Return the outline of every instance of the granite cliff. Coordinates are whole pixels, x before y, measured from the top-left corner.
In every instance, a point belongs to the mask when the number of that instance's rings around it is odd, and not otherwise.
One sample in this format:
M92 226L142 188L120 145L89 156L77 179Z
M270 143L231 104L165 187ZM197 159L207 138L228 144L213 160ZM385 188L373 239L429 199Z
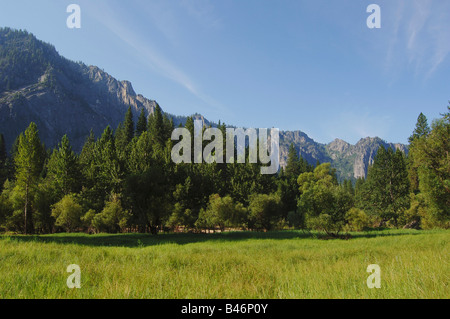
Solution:
M41 140L49 147L55 147L63 135L67 134L75 150L80 150L91 129L98 137L108 124L114 129L122 120L130 105L136 119L143 108L148 116L153 112L157 102L136 93L129 81L119 81L98 67L68 60L61 56L52 45L40 41L28 32L2 28L0 32L0 133L4 134L7 145L11 146L17 136L24 131L32 120L38 126ZM300 131L280 131L280 144L281 166L285 165L290 144L293 143L298 153L312 164L318 162L330 162L337 170L339 179L353 179L366 176L368 167L373 163L374 156L380 146L395 148L407 152L407 146L400 144L387 143L379 138L363 138L355 146L338 139L328 144L317 143L306 134ZM173 118L175 125L186 122L186 116L176 116L167 114ZM194 118L202 120L207 125L212 124L200 114L194 114Z

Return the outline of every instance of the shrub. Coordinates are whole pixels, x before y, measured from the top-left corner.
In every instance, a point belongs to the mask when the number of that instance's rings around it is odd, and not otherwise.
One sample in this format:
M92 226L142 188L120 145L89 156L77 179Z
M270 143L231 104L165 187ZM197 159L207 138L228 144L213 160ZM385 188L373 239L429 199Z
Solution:
M351 231L361 231L368 227L369 225L369 219L367 215L363 210L356 208L352 208L346 213L345 218L347 221L348 225L348 229Z
M280 220L282 209L282 205L280 199L280 197L274 194L258 194L251 196L250 200L249 211L250 211L249 218L249 228L259 229L263 229L267 231L272 230L276 224Z
M304 215L302 214L298 211L289 211L287 217L287 222L289 226L290 227L299 228L303 228L305 225Z
M74 194L70 194L65 196L57 203L53 205L52 210L52 215L56 220L55 225L64 228L67 232L72 232L76 230L82 225L81 221L82 213L82 207L78 203Z
M240 202L235 203L232 197L228 196L222 197L218 194L214 194L210 196L208 205L206 210L201 210L197 222L195 223L197 227L202 228L210 229L215 227L219 227L221 231L224 231L226 227L240 227L243 225L247 210L245 208Z
M94 216L92 220L92 226L99 232L117 233L127 226L128 221L130 217L129 212L123 210L119 196L116 194L112 194L110 201L107 202L102 212Z

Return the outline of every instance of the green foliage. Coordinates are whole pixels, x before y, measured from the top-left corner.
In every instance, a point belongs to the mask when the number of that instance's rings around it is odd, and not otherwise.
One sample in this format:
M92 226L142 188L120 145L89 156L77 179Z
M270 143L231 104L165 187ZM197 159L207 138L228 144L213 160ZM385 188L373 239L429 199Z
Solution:
M141 111L136 127L136 135L139 136L146 131L147 131L147 119L145 113L145 109L143 108L142 107Z
M406 166L405 154L398 150L395 153L390 147L387 151L384 147L380 147L375 157L373 165L369 168L367 181L364 184L364 202L363 207L366 212L372 215L381 217L385 222L391 220L398 227L398 218L400 214L409 208L410 202L409 192L410 186Z
M310 217L316 217L323 213L327 214L333 212L333 189L338 186L334 176L334 172L329 163L318 165L313 172L303 173L298 177L297 181L299 188L300 195L298 203L298 207L302 212Z
M0 195L0 225L5 225L5 224L7 220L13 213L13 206L10 200L12 190L14 186L13 184L6 180L4 189Z
M354 202L352 194L351 194L338 185L336 178L334 169L332 169L329 163L318 165L313 172L301 174L298 178L298 182L300 194L298 202L298 209L304 216L308 228L325 231L329 236L336 236L342 231L345 224L345 215L348 210L353 207Z
M306 225L305 224L305 218L304 214L303 214L297 210L295 211L289 211L287 215L287 221L289 226L292 227L296 228L300 228L304 229Z
M84 228L87 228L90 233L93 230L92 223L96 215L95 211L91 209L87 211L80 219Z
M208 228L209 224L204 224L198 220L201 218L196 216L192 209L186 208L180 203L176 202L173 208L173 211L168 220L166 225L174 230L178 227L182 227L186 228L191 227L195 224L196 227L203 228ZM196 221L197 218L198 224Z
M35 192L32 200L34 213L33 217L35 232L38 233L51 233L54 229L55 219L51 216L52 212L52 205L62 198L58 194L53 187L53 185L47 180L42 180L39 184Z
M201 210L197 221L196 226L200 228L213 229L218 226L221 231L225 231L225 227L239 228L243 226L246 219L247 211L241 203L235 203L231 196L222 197L218 194L214 194L210 196L208 205L206 210Z
M341 186L342 187L344 191L353 196L355 196L355 190L353 186L352 182L349 178L348 180L344 180Z
M248 224L250 229L264 230L268 231L273 229L278 221L280 220L282 206L280 201L280 197L275 194L255 194L250 197L249 212L250 212Z
M347 221L348 225L348 229L351 231L362 231L369 226L370 220L369 222L369 218L367 215L364 211L357 208L353 207L346 213L345 218Z
M403 152L380 148L366 180L362 178L357 180L354 187L351 179L338 182L335 169L328 163L311 166L290 146L287 168L276 175L260 175L261 163L250 163L247 156L245 164L173 164L170 158L172 143L170 139L173 122L157 105L148 119L148 127L142 108L135 134L131 107L114 134L109 126L98 139L91 132L79 156L74 153L66 135L52 153L46 151L39 141L36 125L32 123L25 133L18 137L11 152L15 170L11 169L0 134L0 168L6 166L6 175L0 172L0 178L8 178L0 198L0 228L9 231L47 233L62 228L71 231L77 230L111 232L132 231L157 233L165 227L178 231L187 231L245 228L257 230L282 229L287 225L298 228L310 228L326 232L331 236L337 236L342 230L359 230L365 227L368 219L389 221L398 227L419 220L424 228L437 227L448 227L448 158L448 114L434 124L429 132L422 117L414 134L407 170ZM70 194L85 214L77 216L76 223L55 208ZM416 172L418 185L411 197L408 179L412 173ZM190 116L184 126L193 133L194 121ZM219 123L218 128L225 132L227 126ZM121 194L121 198L111 198L111 194Z
M426 116L422 113L420 113L418 117L415 129L413 133L409 138L409 142L412 143L416 140L420 138L428 136L431 130L430 130Z
M125 115L125 119L123 124L125 135L124 133L125 137L127 143L130 143L135 134L134 127L133 115L132 112L131 107L129 107Z
M415 193L419 193L419 179L418 172L419 162L414 160L414 146L415 142L425 138L430 134L431 130L428 125L427 119L423 113L420 113L416 125L415 129L413 133L409 138L410 146L410 151L408 157L408 172L410 183L411 191Z
M312 172L315 168L309 164L303 157L299 157L295 148L293 144L291 144L289 150L286 168L283 170L278 179L277 184L278 188L277 193L279 194L281 201L283 205L283 218L287 218L288 212L292 212L291 217L295 219L295 217L297 210L297 204L299 193L297 181L298 177L302 174L308 172Z
M14 158L16 167L16 185L21 190L24 195L24 231L26 235L29 230L33 230L33 225L30 207L31 205L30 199L37 185L39 177L42 171L45 157L45 151L42 146L38 134L36 123L31 123L24 133L19 136L18 147L17 153Z
M450 119L447 113L440 119L433 122L431 132L427 135L415 140L411 146L411 153L414 159L414 165L417 169L418 173L419 188L427 206L427 220L429 225L434 225L442 227L448 227L450 218L450 162L449 158L450 146Z
M0 134L0 191L2 190L4 182L6 181L8 172L7 171L7 158L6 145L3 134Z
M124 177L124 171L123 166L119 160L118 153L116 152L115 141L111 128L108 126L104 131L101 137L96 142L89 138L83 149L80 159L85 186L83 192L82 197L87 199L90 204L89 208L97 211L101 210L105 202L109 197L111 193L120 193Z
M100 232L116 233L120 231L126 227L130 216L129 212L128 212L122 208L121 201L117 194L112 194L110 201L107 202L103 210L92 218L92 224L93 228ZM85 216L84 221L88 220L92 217L92 212L91 215Z
M429 220L427 220L427 211L425 202L423 194L418 194L410 193L410 208L403 212L399 217L399 225L407 225L413 222L420 222L421 226L426 229L428 228L432 228Z
M160 107L157 103L153 113L149 116L148 123L148 131L152 142L155 147L162 148L166 140L167 132L165 132L163 115Z
M289 177L293 177L291 176L297 177L302 173L300 164L300 160L297 154L297 152L293 144L291 144L288 153L288 155L286 167L284 170L285 175Z
M205 235L191 234L161 234L154 236L139 234L57 234L34 236L0 235L0 253L5 262L0 263L0 290L4 299L24 298L63 299L177 299L182 298L217 299L290 299L315 298L372 299L448 299L448 231L386 230L353 234L356 239L347 241L333 240L324 241L315 237L316 233L306 234L300 231L246 232L228 232ZM82 266L81 289L68 289L65 283L69 274L64 271L71 261ZM368 263L375 263L381 266L382 289L368 289L366 284ZM39 278L39 284L31 284L30 278Z
M34 83L37 75L40 76L46 73L50 63L55 66L59 66L55 58L55 49L52 45L44 43L38 40L30 33L20 30L15 30L8 28L0 28L0 43L3 43L0 47L0 92L14 90Z
M70 232L76 231L81 225L81 218L83 214L81 205L77 201L75 194L68 194L63 197L59 202L53 205L52 210L52 215L55 219L55 226L62 227L65 231Z
M67 135L64 135L57 149L54 150L47 165L48 174L48 178L57 196L60 198L71 193L76 193L80 191L80 179L81 171L79 165L78 159L73 151L68 139Z

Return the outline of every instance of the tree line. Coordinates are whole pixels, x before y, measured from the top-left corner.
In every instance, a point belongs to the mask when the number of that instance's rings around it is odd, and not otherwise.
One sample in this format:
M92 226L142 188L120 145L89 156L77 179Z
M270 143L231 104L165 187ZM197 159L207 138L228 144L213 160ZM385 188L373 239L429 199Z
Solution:
M329 163L311 165L290 146L286 167L274 175L260 175L260 163L230 164L221 163L201 164L174 164L171 159L173 122L157 105L154 112L147 117L143 109L135 124L130 107L122 123L114 130L108 126L97 139L91 131L79 155L74 152L66 134L56 148L49 150L40 142L37 125L33 123L16 139L10 152L6 151L4 138L0 133L0 230L27 234L62 232L134 232L185 231L200 232L223 231L227 229L260 230L265 231L290 227L323 231L332 237L347 231L357 231L377 227L448 228L450 207L450 161L449 157L450 119L449 113L434 121L429 128L426 117L421 113L411 138L408 156L398 150L379 148L373 163L369 168L367 178L360 178L354 183L348 179L338 184L336 172ZM184 125L194 137L194 121L190 116ZM219 122L218 127L225 135L226 125Z

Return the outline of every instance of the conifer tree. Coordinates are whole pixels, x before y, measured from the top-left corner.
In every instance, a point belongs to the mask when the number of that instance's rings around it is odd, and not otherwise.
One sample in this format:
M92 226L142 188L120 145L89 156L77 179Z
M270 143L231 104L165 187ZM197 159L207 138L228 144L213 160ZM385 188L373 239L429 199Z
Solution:
M294 177L296 178L302 173L300 160L297 154L297 152L293 144L294 143L291 143L288 154L287 162L285 170L285 175L289 177Z
M431 131L426 117L422 112L418 117L415 129L412 134L409 138L409 142L412 143L417 139L428 135Z
M450 112L443 114L443 118L433 121L431 132L425 137L415 140L411 147L410 151L414 158L414 162L418 170L419 189L425 200L427 207L427 227L448 227L450 223L450 163L449 159L450 147Z
M58 148L54 150L48 164L48 176L53 183L54 187L60 198L65 195L77 192L80 184L80 171L77 157L73 151L68 138L67 135L64 135Z
M400 213L409 207L409 183L404 153L399 150L395 152L390 147L387 151L382 145L378 150L373 165L369 168L367 181L365 185L368 196L365 206L366 210L380 217L386 221L392 219L396 226L398 217Z
M7 178L7 155L5 142L3 134L0 134L0 191L2 190L3 186L4 183Z
M150 137L153 142L154 143L162 148L164 146L164 142L165 142L163 137L164 133L163 118L162 112L160 107L157 103L154 112L150 115L148 123L148 129L150 136Z
M145 110L143 107L141 110L140 116L139 116L136 128L136 135L139 136L144 132L147 131L147 119L145 114Z
M125 138L126 143L130 143L135 134L134 129L134 124L132 111L130 106L125 115L125 119L123 125L124 132Z
M422 112L418 117L415 129L412 134L409 138L410 148L413 148L415 143L420 139L427 137L431 131L428 125L426 116ZM410 152L408 155L408 171L410 183L411 191L412 192L417 194L419 191L418 163L414 157L414 152Z
M18 148L17 153L14 159L16 168L16 177L17 185L24 194L24 233L27 235L30 224L32 227L32 220L29 215L29 209L31 196L37 183L43 166L42 146L39 138L36 124L32 122L26 130L25 133L19 136Z

